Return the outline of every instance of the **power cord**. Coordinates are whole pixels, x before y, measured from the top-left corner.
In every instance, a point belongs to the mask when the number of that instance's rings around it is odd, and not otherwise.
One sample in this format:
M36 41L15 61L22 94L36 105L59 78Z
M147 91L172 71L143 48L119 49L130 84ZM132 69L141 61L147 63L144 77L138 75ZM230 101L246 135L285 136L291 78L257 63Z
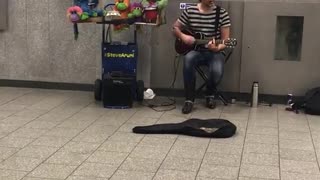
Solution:
M158 104L153 104L148 102L148 100L144 100L145 104L141 104L152 109L155 111L160 112L170 111L176 109L176 101L174 97L173 98L168 96L167 95L167 100L168 98L169 102L165 102ZM178 69L180 62L179 58L179 54L176 54L173 62L174 76L171 84L169 88L173 89L174 87L177 75ZM156 109L160 107L169 107L171 108L163 109Z

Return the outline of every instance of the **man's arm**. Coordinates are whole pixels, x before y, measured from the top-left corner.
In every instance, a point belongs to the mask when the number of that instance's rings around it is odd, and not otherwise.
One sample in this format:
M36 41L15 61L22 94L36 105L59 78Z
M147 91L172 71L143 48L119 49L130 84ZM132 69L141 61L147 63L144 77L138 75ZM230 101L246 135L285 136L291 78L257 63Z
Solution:
M222 40L226 40L226 39L230 38L230 26L226 27L221 27L221 38ZM222 44L220 44L219 46L218 44L219 50L222 50L226 48L226 45Z
M195 40L195 38L193 36L187 35L181 32L181 31L184 27L184 25L178 20L174 23L173 28L173 32L176 37L182 40L185 44L190 45L194 44Z
M173 25L173 32L175 36L176 37L182 39L182 38L183 32L182 34L181 30L183 27L182 23L180 23L177 19L176 21Z

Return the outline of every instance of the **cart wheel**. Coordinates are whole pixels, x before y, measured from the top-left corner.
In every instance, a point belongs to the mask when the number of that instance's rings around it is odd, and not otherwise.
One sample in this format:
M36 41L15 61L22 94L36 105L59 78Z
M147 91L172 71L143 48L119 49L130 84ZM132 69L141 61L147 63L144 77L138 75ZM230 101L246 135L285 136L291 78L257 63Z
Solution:
M100 101L101 99L102 82L100 79L96 79L94 86L94 94L95 100Z
M144 82L142 80L138 80L137 83L137 100L138 102L142 102L144 98Z

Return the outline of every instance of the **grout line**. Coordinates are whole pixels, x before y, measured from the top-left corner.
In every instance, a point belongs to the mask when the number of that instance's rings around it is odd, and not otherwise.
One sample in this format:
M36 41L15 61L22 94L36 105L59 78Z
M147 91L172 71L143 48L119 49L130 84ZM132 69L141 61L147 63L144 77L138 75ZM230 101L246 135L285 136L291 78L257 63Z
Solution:
M73 140L71 139L73 139L82 132L88 127L93 123L89 124L86 128L81 131L75 136L71 138L70 139L70 140L65 143L60 147L53 153L48 157L42 161L40 161L42 162L38 165L24 176L23 178L27 177L27 175L28 175L32 172L38 167L43 164L51 157L57 152L61 149L67 144ZM81 108L77 111L73 113L73 114L66 118L64 119L67 121L70 118L74 115L81 111L83 109L84 109L90 105L92 103L90 103L88 104L82 108ZM52 129L56 127L64 122L66 122L64 121L60 121L62 122L58 124L52 128ZM42 136L40 136L30 143L28 145L34 142L41 137ZM64 103L62 104L64 104L68 102L68 100ZM49 146L44 146L47 147L51 147ZM54 107L51 111L54 109L55 109ZM73 98L68 99L70 100ZM59 107L58 105L56 108ZM98 116L97 120L99 118ZM18 153L20 151L19 149ZM93 122L95 122L94 120Z
M240 158L240 163L238 172L238 176L237 179L241 178L240 177L240 172L242 164L242 162L244 154L244 150L246 139L248 129L248 125L250 120L251 111L252 109L250 108L248 115L247 122L245 128L244 140L243 143L242 148L242 152Z
M176 137L175 137L174 141L170 147L168 151L163 159L160 164L153 176L152 179L154 179L157 173L160 169L163 163L170 152L172 148L177 140L179 136L179 135ZM163 112L162 114L154 124L157 124L160 120L166 113L167 112ZM137 145L146 137L144 135L144 137ZM131 154L131 153L133 150L129 153ZM135 146L134 150L136 148Z
M279 107L277 107L277 115L278 129L278 156L279 170L279 179L281 179L281 161L280 146L280 128L279 113Z
M107 140L108 142L108 139L116 133L117 133L119 129L135 115L139 110L136 111L127 119L128 120L124 122L111 134L98 146L97 147L92 153L88 153L90 154L87 158L83 160L81 164L76 167L78 168L76 168L64 179L68 179L76 170L92 156ZM122 164L127 158L132 151L134 150L137 145L133 148L133 149L128 155L117 168L109 178L111 178L119 168ZM106 163L99 163L102 164L108 164ZM139 141L141 142L143 138ZM96 122L99 118L97 120L92 123ZM111 164L110 164L108 165L113 165ZM138 142L137 144L139 144ZM99 178L101 178L100 176Z
M307 120L309 131L311 138L312 143L315 155L316 160L318 167L319 171L320 169L319 160L317 154L317 149L316 149L312 133L310 126L309 120L307 115L305 115Z
M196 175L194 180L196 180L201 168L201 167L203 164L204 159L207 152L209 148L211 142L211 138L210 138L206 148L203 156L200 163L199 167L196 172ZM220 119L222 115L223 109L226 107L224 106L223 105L221 112L220 110L219 119Z
M26 123L22 126L9 133L5 136L1 138L0 137L0 141L1 139L7 137L11 134L19 130L20 129L24 128L26 125L34 121L35 121L41 117L54 110L60 106L64 104L65 104L71 100L72 100L72 97L68 97L65 101L62 101L64 102L54 107L50 110L43 114L42 114ZM29 94L33 93L35 92L31 91L27 93L17 97L13 99L8 102L9 103L19 98ZM21 148L17 148L19 149L19 151L33 142L40 137L40 136L36 138L28 138L31 139L36 139L25 146ZM19 111L11 115L6 118L13 116L11 117L15 116L16 113L20 113L21 111ZM71 116L64 119L66 119L70 118L70 117L74 114L70 115ZM26 108L24 108L22 111L28 109ZM45 99L45 98L39 101L40 102ZM55 127L59 125L58 123ZM53 126L52 130L54 128ZM20 138L22 137L17 137ZM61 122L63 122L62 120ZM51 130L50 128L49 130ZM16 154L15 152L14 154Z
M133 149L132 149L120 164L112 174L109 178L113 178L111 177L114 176L114 175L119 169L122 165L128 158L130 155L136 148L141 142L145 137L147 135L143 135L143 136L139 142L137 142ZM123 125L130 121L133 116L138 112L140 111L138 110L130 117L129 117L127 121L126 121L122 124L120 126L115 132L120 132L122 131L118 131ZM165 113L161 113L163 114L158 118L157 117L158 121L157 120L154 124L159 121L159 120L163 115ZM124 133L128 133L126 132L121 132ZM113 152L117 152L119 151L115 151ZM125 170L128 171L130 170ZM143 107L142 105L141 107ZM154 119L156 119L155 117ZM128 124L130 124L129 122Z

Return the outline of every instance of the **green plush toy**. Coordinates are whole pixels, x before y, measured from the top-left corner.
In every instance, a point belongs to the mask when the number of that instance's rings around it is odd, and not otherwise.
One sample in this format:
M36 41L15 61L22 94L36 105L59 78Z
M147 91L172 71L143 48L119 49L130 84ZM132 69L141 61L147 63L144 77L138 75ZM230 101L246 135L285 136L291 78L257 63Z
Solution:
M119 0L116 4L116 9L120 11L123 11L127 9L128 7L124 2L123 0Z
M142 2L141 2L144 8L147 7L154 6L154 4L156 5L159 10L160 10L164 9L167 5L168 4L168 0L142 0Z
M164 9L167 5L168 4L168 0L157 0L157 2L156 2L158 6L158 7L160 10Z
M130 13L128 14L128 18L136 18L136 21L141 21L141 19L139 18L141 18L143 13L142 11L142 7L141 3L135 2L133 3L131 3L130 8Z

